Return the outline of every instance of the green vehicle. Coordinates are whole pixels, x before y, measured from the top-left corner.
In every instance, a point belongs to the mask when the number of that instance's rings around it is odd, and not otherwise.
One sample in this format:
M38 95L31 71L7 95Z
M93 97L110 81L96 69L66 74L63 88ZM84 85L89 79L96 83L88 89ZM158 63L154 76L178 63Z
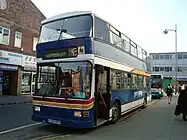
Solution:
M172 77L164 77L163 80L163 90L165 93L167 86L168 88L168 84L171 84L172 86L173 81Z

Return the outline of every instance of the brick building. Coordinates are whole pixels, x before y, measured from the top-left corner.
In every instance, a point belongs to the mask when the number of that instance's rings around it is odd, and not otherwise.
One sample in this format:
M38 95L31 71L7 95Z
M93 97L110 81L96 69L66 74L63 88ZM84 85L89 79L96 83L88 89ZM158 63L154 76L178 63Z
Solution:
M37 41L38 41L40 25L41 21L45 19L45 17L35 5L29 0L0 0L0 94L9 95L18 95L22 93L29 93L33 92L34 74L36 70L35 53Z

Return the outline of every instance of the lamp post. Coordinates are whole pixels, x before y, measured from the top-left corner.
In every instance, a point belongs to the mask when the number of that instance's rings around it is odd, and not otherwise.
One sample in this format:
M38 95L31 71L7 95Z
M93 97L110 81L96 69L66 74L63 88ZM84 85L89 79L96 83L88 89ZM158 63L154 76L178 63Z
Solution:
M177 55L177 24L175 24L175 29L166 29L162 32L165 34L168 34L169 31L174 31L175 33L175 94L177 94L177 58L178 60Z

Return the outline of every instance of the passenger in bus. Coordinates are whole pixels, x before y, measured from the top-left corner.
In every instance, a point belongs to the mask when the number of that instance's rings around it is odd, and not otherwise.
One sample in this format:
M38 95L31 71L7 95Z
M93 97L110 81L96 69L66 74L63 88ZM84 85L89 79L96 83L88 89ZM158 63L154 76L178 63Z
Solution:
M90 88L88 86L84 88L85 98L89 98Z
M85 93L76 88L73 87L73 98L83 98L84 100L85 96Z

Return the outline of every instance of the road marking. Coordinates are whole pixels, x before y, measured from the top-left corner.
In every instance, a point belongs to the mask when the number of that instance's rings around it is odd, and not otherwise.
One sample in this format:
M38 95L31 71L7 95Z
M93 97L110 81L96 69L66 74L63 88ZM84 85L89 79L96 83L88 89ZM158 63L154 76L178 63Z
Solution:
M50 140L51 138L55 138L60 137L61 138L68 137L71 135L66 135L62 133L57 133L59 134L54 134L46 136L43 136L31 139L29 140Z
M26 128L30 127L41 124L43 123L39 122L37 123L26 125L19 127L7 130L3 131L0 132L0 135L8 133L14 131Z
M61 138L70 137L72 135L58 135L60 136L56 136L44 139L45 140L54 140L54 138Z

